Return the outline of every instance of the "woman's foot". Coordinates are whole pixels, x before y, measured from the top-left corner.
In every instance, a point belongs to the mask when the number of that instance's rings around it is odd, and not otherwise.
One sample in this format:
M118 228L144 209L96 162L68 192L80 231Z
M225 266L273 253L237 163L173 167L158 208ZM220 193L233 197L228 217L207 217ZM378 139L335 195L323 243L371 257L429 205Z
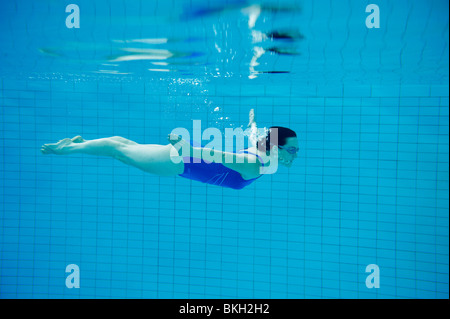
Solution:
M42 154L55 154L59 155L66 154L68 149L67 146L73 143L72 139L68 138L63 139L59 141L60 142L50 144L46 144L42 145L41 150Z

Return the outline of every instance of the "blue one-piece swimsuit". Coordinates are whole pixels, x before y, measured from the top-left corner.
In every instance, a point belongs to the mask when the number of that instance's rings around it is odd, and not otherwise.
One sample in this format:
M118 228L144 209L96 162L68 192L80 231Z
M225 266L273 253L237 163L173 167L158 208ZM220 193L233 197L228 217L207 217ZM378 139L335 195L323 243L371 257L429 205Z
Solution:
M190 179L213 185L235 189L241 189L250 184L263 175L253 179L246 180L242 178L241 174L227 167L220 163L209 162L202 159L190 157L183 157L184 165L184 172L178 176ZM245 153L255 155L260 161L262 166L264 166L262 159L259 155L249 152L246 150L242 150L236 153Z

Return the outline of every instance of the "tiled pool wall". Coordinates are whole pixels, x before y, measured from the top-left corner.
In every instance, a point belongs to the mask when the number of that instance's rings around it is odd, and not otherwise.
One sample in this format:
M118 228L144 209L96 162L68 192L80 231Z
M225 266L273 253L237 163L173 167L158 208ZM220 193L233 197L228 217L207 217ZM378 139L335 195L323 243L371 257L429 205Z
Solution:
M215 81L204 83L193 79L181 82L169 81L164 85L146 81L14 80L3 78L1 82L1 189L2 201L0 261L0 294L2 298L102 298L107 297L144 298L448 298L448 85L366 85L307 86L293 83L252 84L245 80L229 85ZM66 157L40 155L40 145L80 134L87 139L118 135L143 143L166 143L166 136L175 126L190 128L194 119L202 120L204 126L220 128L246 126L249 108L255 108L258 126L282 125L298 131L301 151L291 170L281 168L277 174L264 177L242 191L218 188L175 177L154 177L110 159L77 155ZM81 289L67 289L65 267L73 262L81 267ZM365 267L376 263L380 269L380 289L367 289Z

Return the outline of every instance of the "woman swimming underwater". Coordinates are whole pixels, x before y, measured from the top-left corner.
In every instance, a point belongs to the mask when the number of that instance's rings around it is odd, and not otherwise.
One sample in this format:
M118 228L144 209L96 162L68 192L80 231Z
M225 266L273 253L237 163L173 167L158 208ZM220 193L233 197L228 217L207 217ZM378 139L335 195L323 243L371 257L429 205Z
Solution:
M296 132L284 127L270 127L266 135L258 140L255 146L234 153L221 151L210 148L193 146L178 135L169 134L168 139L170 143L166 145L152 144L140 144L119 136L89 140L85 140L80 136L64 139L52 144L44 144L41 149L42 154L51 154L64 155L77 153L111 157L149 173L161 176L179 176L209 184L236 189L241 189L250 184L263 175L268 173L270 167L278 167L278 163L290 168L299 151ZM253 109L250 113L250 124L255 126Z

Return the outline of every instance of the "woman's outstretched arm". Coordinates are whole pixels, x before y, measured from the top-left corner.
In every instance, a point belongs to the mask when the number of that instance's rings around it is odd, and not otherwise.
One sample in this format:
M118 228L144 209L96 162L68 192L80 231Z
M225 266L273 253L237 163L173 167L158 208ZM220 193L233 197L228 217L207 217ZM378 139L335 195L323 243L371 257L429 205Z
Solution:
M183 157L201 158L215 163L219 163L239 173L245 179L252 179L258 177L260 174L260 167L261 165L255 156L247 154L238 154L229 152L225 152L209 148L197 147L192 146L180 136L175 134L169 134L168 139L169 141L179 153Z

